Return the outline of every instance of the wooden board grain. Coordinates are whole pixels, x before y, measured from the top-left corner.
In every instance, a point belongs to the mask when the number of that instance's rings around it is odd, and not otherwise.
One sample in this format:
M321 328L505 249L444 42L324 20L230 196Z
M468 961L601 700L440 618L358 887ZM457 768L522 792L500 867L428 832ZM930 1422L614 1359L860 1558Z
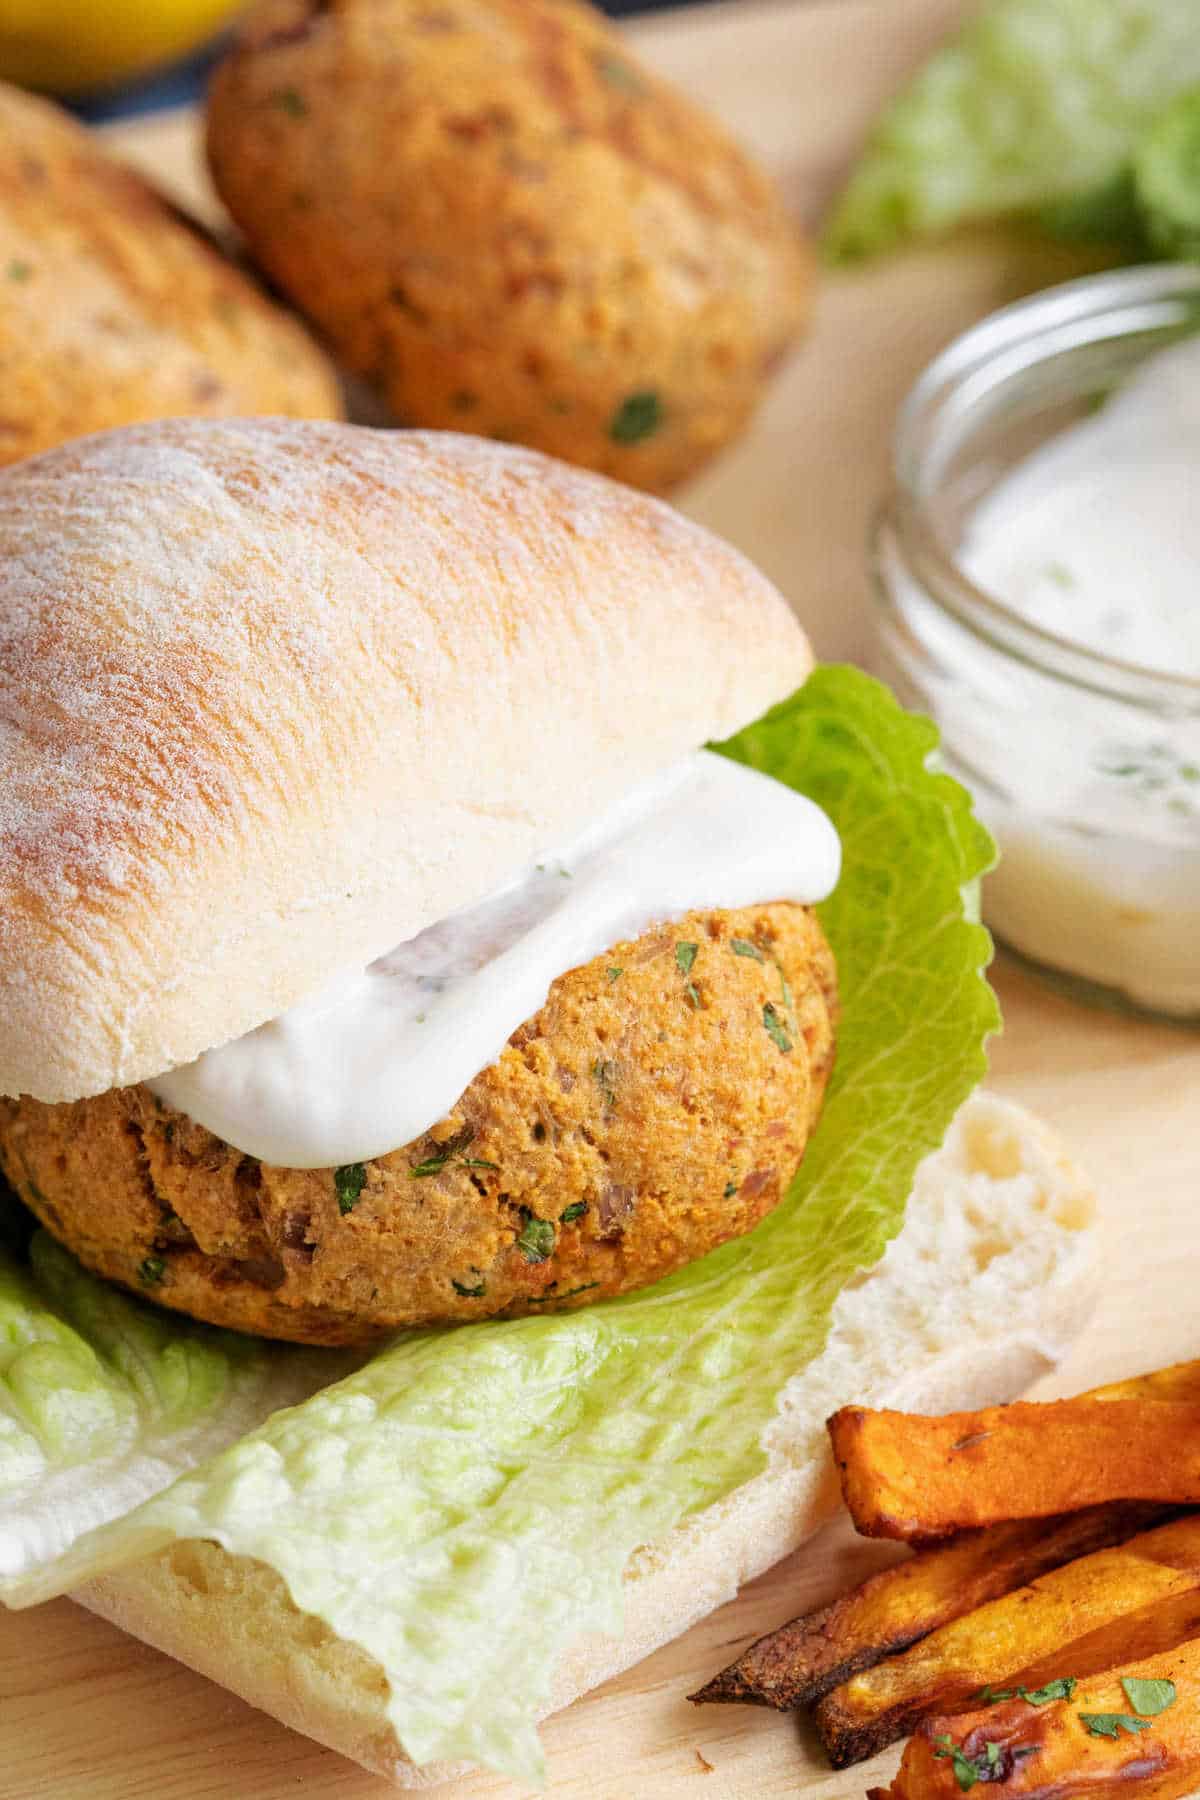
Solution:
M870 638L865 536L886 479L888 432L896 403L923 362L957 329L1003 300L1078 270L1080 263L1052 249L999 234L901 258L880 268L825 281L809 343L777 384L752 434L684 497L684 505L762 561L797 604L824 655L863 654ZM1063 1392L1200 1351L1200 1040L1186 1033L1085 1011L1044 992L1021 971L1001 964L996 974L1008 1025L993 1054L993 1085L1051 1119L1091 1166L1100 1190L1107 1278L1101 1313L1048 1387ZM0 1614L0 1798L7 1800L374 1800L396 1791L63 1601L26 1615ZM752 1800L802 1793L814 1800L848 1800L866 1788L863 1771L831 1776L797 1722L748 1708L691 1709L684 1696L748 1640L893 1555L835 1525L692 1632L547 1723L551 1792L565 1800ZM714 107L773 164L801 215L814 218L877 105L961 11L961 0L819 0L814 5L721 6L636 26L641 51ZM195 120L174 117L139 123L113 134L132 156L203 209L213 207L199 171ZM481 1775L436 1791L448 1800L515 1800L512 1784ZM895 1753L869 1766L873 1780L891 1767Z

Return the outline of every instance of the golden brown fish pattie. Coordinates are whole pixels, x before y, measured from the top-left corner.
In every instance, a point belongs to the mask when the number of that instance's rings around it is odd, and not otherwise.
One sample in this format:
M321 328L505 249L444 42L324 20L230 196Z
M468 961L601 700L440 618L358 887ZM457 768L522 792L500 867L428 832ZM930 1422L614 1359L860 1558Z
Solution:
M7 1176L43 1223L96 1272L197 1317L261 1334L325 1344L361 1342L398 1327L578 1306L644 1286L752 1227L783 1198L819 1113L835 1049L836 979L832 954L810 909L778 904L735 912L692 913L559 977L541 1011L514 1034L501 1057L474 1080L450 1115L423 1138L381 1158L335 1170L275 1169L242 1155L138 1086L67 1104L0 1100L0 1156ZM698 946L686 982L675 955L680 942ZM773 1034L762 1023L765 1005L783 1026Z
M162 417L276 414L336 418L343 412L336 372L300 323L274 304L181 213L58 107L0 83L0 463L30 456L67 439L119 425Z
M349 366L375 384L403 423L475 432L530 445L652 490L666 490L698 469L748 422L769 372L794 339L808 306L812 265L770 181L718 123L641 65L599 12L574 0L266 0L242 24L210 90L208 150L216 184L258 261L323 332Z

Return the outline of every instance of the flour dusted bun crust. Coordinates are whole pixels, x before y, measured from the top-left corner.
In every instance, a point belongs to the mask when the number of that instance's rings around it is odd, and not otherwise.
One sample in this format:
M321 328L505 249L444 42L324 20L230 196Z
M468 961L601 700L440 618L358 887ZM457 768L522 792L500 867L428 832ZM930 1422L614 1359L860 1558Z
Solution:
M878 1267L837 1299L827 1348L785 1390L767 1441L768 1467L750 1483L637 1554L626 1572L626 1629L622 1639L598 1638L576 1645L558 1670L553 1711L685 1630L806 1539L833 1510L837 1499L823 1428L827 1414L850 1400L933 1411L971 1407L1011 1397L1053 1366L1092 1306L1096 1274L1091 1190L1049 1133L1026 1111L979 1093L962 1108L944 1144L919 1170L904 1229ZM414 1769L395 1738L385 1714L387 1680L371 1657L295 1607L275 1571L202 1541L186 1541L116 1575L94 1581L76 1596L82 1603L329 1746L407 1787L430 1786L457 1772L446 1765Z
M341 424L173 421L82 440L0 473L0 716L5 777L0 799L0 1092L63 1102L135 1084L263 1023L348 966L362 965L449 911L471 902L661 767L750 721L801 683L811 663L806 640L776 590L735 552L657 502L530 452L449 434L383 434Z

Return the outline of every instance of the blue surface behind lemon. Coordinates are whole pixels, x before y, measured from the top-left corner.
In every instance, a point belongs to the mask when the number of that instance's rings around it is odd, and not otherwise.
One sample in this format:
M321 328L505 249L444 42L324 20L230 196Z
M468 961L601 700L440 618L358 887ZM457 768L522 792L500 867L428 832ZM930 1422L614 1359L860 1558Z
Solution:
M210 73L221 55L226 39L222 37L199 54L137 83L122 86L106 93L72 101L72 110L87 122L98 123L195 104L200 101Z
M222 35L195 54L133 82L124 82L103 91L75 97L70 101L73 110L88 122L97 123L194 104L201 100L208 77L223 51L228 36ZM625 17L644 12L665 10L687 4L688 0L616 0L600 0L601 10L613 17Z
M244 8L245 0L109 0L101 7L93 0L0 0L0 79L58 96L84 96L98 94L141 81L200 51Z

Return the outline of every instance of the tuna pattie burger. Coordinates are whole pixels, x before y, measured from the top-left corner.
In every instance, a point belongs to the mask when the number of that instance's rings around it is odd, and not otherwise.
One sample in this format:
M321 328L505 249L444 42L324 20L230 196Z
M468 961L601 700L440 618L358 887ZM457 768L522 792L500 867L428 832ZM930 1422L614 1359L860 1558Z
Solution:
M783 599L743 558L659 503L531 453L467 438L273 422L172 422L80 441L0 475L0 1160L13 1190L0 1292L9 1322L0 1404L0 1582L16 1605L83 1583L87 1601L376 1768L464 1758L534 1775L538 1713L681 1627L812 1527L820 1482L811 1411L936 1363L954 1334L964 1400L1008 1386L1080 1306L1080 1186L1022 1114L982 1101L950 1123L977 1078L994 1007L980 974L988 943L962 898L990 851L960 789L926 767L932 734L863 675L818 669ZM906 1314L895 1257L839 1301L897 1231L920 1164L914 1219L956 1217L954 1272L926 1242L919 1252L939 1323ZM978 1244L982 1264L1023 1257L1023 1292L999 1322L961 1274ZM657 1573L620 1639L620 1600L653 1546ZM837 1335L868 1288L875 1322L848 1361Z

